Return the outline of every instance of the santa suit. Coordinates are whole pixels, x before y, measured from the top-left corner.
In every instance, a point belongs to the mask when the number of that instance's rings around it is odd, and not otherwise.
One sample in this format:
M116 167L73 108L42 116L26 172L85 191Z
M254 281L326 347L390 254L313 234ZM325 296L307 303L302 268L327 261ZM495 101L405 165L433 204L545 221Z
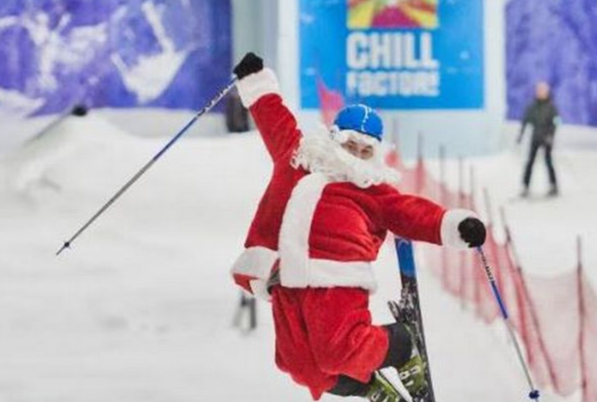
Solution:
M341 374L365 383L380 366L388 353L388 332L381 327L372 325L368 305L369 293L375 290L376 284L371 265L375 259L388 231L405 238L438 244L447 243L463 247L456 226L470 212L457 210L449 211L423 198L402 194L392 185L385 183L361 188L349 182L334 182L322 174L293 167L292 159L300 144L302 135L292 114L283 103L275 76L271 70L266 69L241 79L237 86L243 102L249 108L273 163L273 174L251 225L245 244L246 249L233 266L232 272L237 283L254 294L268 297L267 282L273 269L279 269L280 285L274 287L271 295L276 331L276 362L281 369L289 373L299 383L308 386L315 400L335 385Z

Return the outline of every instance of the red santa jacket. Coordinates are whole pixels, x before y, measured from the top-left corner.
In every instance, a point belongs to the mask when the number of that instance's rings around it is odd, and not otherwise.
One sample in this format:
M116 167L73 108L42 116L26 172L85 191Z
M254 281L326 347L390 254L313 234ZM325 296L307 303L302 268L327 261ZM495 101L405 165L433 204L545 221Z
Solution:
M471 211L457 210L448 211L431 201L412 195L403 195L390 184L373 185L364 189L348 182L332 182L322 174L309 172L292 166L291 160L300 143L302 135L292 114L284 104L279 92L276 77L271 70L266 69L239 80L238 87L242 101L250 110L273 163L273 174L253 220L245 244L246 249L237 260L232 269L235 282L256 295L267 297L266 283L274 266L279 263L281 285L288 287L330 287L334 286L357 287L375 291L376 285L370 263L376 259L388 230L401 237L439 244L448 244L458 247L467 247L458 235L457 225L463 218L474 215Z

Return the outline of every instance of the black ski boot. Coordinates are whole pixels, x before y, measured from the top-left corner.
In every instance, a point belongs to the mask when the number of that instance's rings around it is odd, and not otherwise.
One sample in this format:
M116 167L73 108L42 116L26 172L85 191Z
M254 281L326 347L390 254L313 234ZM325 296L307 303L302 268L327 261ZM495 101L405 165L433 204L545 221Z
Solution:
M416 310L408 298L403 298L400 303L393 302L389 302L389 306L392 313L397 322L403 324L410 334L412 341L412 350L410 358L401 366L397 368L398 373L401 381L410 394L414 401L426 401L429 393L429 388L427 378L427 365L420 351L420 341L418 338L417 317Z

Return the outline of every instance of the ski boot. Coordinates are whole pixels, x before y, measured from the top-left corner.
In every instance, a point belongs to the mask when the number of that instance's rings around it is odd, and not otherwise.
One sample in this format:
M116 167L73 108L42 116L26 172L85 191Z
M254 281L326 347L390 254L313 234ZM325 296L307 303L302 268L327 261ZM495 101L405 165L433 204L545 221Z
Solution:
M389 380L380 372L375 372L373 380L368 391L366 395L367 400L371 402L405 402L404 398L403 398Z
M418 316L412 300L410 297L403 296L400 303L393 302L389 302L390 309L396 321L402 323L410 333L413 345L411 357L407 362L397 369L401 381L413 399L413 401L426 401L428 398L429 387L427 379L427 365L421 353L421 347L423 347L420 337L421 332L418 326Z
M413 401L424 401L426 396L427 396L428 386L426 378L425 369L426 365L416 347L413 347L413 354L409 361L408 361L402 366L397 369L400 380L413 398Z

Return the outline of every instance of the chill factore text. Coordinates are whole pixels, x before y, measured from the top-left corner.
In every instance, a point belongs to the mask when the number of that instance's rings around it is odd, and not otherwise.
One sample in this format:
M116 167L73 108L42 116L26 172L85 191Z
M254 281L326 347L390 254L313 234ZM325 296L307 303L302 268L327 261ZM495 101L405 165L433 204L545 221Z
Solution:
M439 62L433 56L433 39L431 34L427 32L416 34L411 32L403 33L392 32L388 33L376 33L354 32L348 35L347 44L347 93L353 96L362 97L374 96L431 97L437 97L440 93L440 85Z

